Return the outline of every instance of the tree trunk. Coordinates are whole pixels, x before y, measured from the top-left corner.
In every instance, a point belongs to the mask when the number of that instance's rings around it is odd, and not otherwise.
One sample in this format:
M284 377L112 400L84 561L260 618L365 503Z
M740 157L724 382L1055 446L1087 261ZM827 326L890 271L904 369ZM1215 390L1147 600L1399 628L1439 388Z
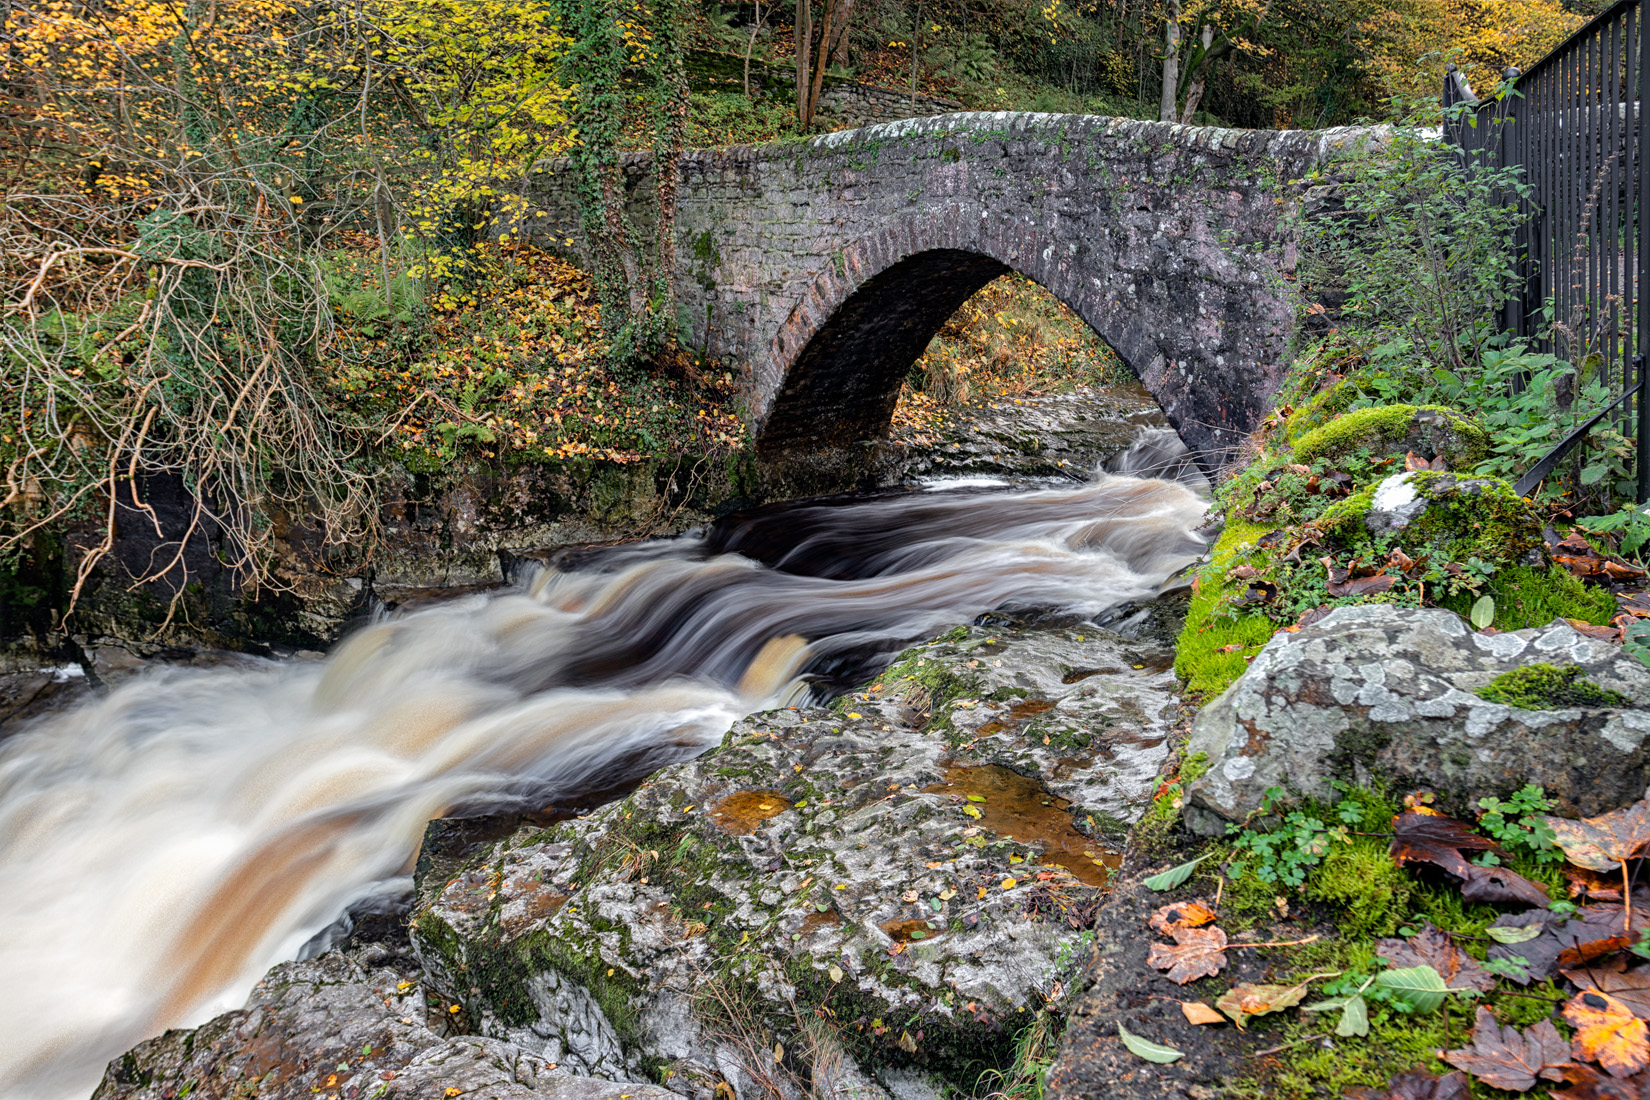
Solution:
M796 89L798 126L805 130L811 121L808 108L808 94L810 86L810 57L812 38L811 15L811 0L796 0L796 14L794 22L794 32L796 55Z
M855 0L837 0L841 10L841 23L843 32L840 36L839 40L829 59L830 66L846 68L849 63L847 29L851 20Z
M761 29L763 18L761 10L761 0L756 0L755 7L755 17L744 58L743 77L745 98L750 99L750 83L749 79L751 58L754 50L754 46Z
M1182 40L1182 34L1179 22L1181 15L1179 0L1167 0L1165 20L1165 53L1162 60L1162 86L1160 100L1160 121L1175 122L1177 117L1176 105L1178 100L1180 51Z
M913 36L911 46L911 86L912 108L915 112L917 91L918 44L922 19L922 7L921 0L917 0L914 11Z
M1187 87L1185 103L1180 115L1180 123L1187 125L1191 124L1206 88L1208 76L1212 67L1212 57L1211 50L1213 42L1214 28L1206 23L1202 28L1201 35L1203 65L1199 65L1194 73L1187 73L1190 78Z
M825 72L830 59L846 36L848 14L851 9L851 0L825 0L825 4L809 93L804 125L811 127L822 90Z

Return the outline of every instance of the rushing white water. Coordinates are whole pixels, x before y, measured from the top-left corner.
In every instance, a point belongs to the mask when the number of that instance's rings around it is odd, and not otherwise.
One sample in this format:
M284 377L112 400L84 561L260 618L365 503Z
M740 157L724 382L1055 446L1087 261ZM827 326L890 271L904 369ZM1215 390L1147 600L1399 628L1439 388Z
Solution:
M801 697L814 680L840 684L903 643L1000 607L1057 607L1083 615L1150 595L1203 547L1193 533L1206 504L1177 483L1106 475L1080 488L1040 492L936 493L774 509L693 537L603 553L573 572L544 571L525 587L436 606L364 628L322 662L271 664L267 669L172 669L138 678L100 699L0 743L0 1097L85 1097L109 1060L141 1038L239 1004L253 981L375 883L409 870L426 820L459 807L540 806L615 785L710 747L742 713Z

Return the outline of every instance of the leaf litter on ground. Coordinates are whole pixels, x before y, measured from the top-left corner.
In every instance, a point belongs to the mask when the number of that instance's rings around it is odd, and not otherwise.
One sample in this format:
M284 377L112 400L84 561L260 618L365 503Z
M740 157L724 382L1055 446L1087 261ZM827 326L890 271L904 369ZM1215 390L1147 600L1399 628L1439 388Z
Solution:
M1411 968L1424 965L1430 966L1441 978L1447 989L1468 989L1486 993L1496 987L1496 978L1457 945L1448 935L1426 921L1420 931L1407 939L1383 939L1377 942L1376 954L1395 969Z
M1550 1019L1544 1019L1522 1032L1516 1027L1500 1025L1487 1007L1479 1005L1470 1045L1462 1049L1443 1051L1440 1056L1446 1062L1496 1088L1519 1092L1532 1088L1538 1079L1562 1081L1562 1075L1555 1067L1571 1061L1570 1043L1561 1036Z
M1170 930L1175 941L1173 945L1158 943L1151 944L1147 962L1155 968L1166 971L1170 980L1183 985L1198 978L1215 976L1228 964L1224 950L1227 944L1227 934L1217 927L1190 927L1175 925Z
M1589 904L1555 906L1544 888L1496 862L1506 851L1470 825L1431 808L1431 795L1406 797L1406 810L1394 817L1389 851L1395 863L1431 865L1459 880L1462 899L1470 903L1529 906L1524 912L1500 914L1476 939L1488 941L1484 964L1469 955L1458 941L1463 935L1425 923L1398 938L1379 940L1376 953L1388 966L1351 992L1303 1006L1302 1012L1341 1012L1335 1034L1348 1038L1369 1035L1369 988L1422 1014L1438 1010L1450 996L1507 995L1497 978L1523 985L1560 977L1577 991L1553 1015L1522 1029L1500 1023L1492 1006L1479 1006L1469 1043L1437 1054L1458 1071L1438 1078L1419 1068L1392 1078L1385 1090L1355 1089L1346 1094L1359 1100L1467 1100L1471 1078L1506 1091L1526 1091L1542 1081L1567 1083L1552 1096L1566 1100L1650 1100L1650 965L1633 966L1629 952L1650 956L1650 890L1633 900L1633 862L1650 854L1650 799L1590 819L1541 818L1572 865L1564 869L1572 896L1581 895ZM1229 947L1283 945L1226 943L1224 933L1210 925L1215 910L1201 900L1159 907L1148 922L1177 943L1153 945L1151 963L1179 982L1217 974ZM1239 982L1214 1002L1241 1030L1250 1018L1300 1006L1311 982L1327 975L1312 975L1295 984ZM1152 889L1171 889L1185 882L1210 853L1148 879ZM1189 1023L1214 1023L1217 1014L1202 1002L1179 1002ZM1567 1041L1554 1022L1561 1017L1575 1032ZM1468 853L1489 853L1470 863ZM1638 901L1637 912L1621 898Z

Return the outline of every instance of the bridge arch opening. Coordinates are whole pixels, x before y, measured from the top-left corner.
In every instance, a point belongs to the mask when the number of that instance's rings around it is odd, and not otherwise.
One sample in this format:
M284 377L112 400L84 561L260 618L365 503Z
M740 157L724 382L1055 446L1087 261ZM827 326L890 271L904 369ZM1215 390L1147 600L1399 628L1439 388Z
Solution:
M783 375L756 441L763 457L836 449L886 436L905 380L941 330L968 301L992 282L1016 272L1045 291L1116 356L1125 375L1140 377L1107 333L1061 292L1061 279L1046 280L987 253L967 248L939 247L912 252L865 279L829 311L804 302L787 327L794 333L813 316L824 314L823 320L798 334L799 347L790 357L789 370L783 369L785 348L777 348Z

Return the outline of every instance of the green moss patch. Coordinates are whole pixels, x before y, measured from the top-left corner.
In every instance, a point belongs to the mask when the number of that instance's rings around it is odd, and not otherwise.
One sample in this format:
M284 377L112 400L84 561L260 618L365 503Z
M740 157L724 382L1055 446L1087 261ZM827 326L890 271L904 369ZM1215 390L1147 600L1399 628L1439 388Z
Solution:
M1423 452L1423 457L1443 456L1452 470L1472 467L1489 455L1491 448L1487 431L1455 410L1441 406L1420 406L1399 404L1359 409L1333 418L1323 425L1298 437L1293 448L1297 460L1306 462L1319 457L1335 457L1362 450L1372 454L1403 453L1414 449Z
M1561 566L1555 565L1541 568L1513 564L1499 569L1489 578L1487 593L1495 598L1494 627L1502 632L1544 626L1557 618L1578 620L1597 625L1606 625L1617 612L1615 597L1607 589L1590 587ZM1467 616L1475 599L1474 594L1464 592L1438 600L1439 605Z
M1279 625L1265 614L1236 612L1227 607L1227 587L1243 584L1226 576L1238 559L1254 551L1256 540L1269 531L1264 525L1230 521L1213 551L1210 562L1198 573L1195 590L1176 649L1175 670L1192 691L1215 695L1231 684L1248 666L1245 658L1258 653L1275 632Z
M1582 677L1582 668L1573 665L1562 667L1544 663L1538 663L1511 670L1498 676L1476 693L1487 701L1528 710L1543 710L1597 706L1617 707L1629 705L1630 700L1618 692L1606 689Z

